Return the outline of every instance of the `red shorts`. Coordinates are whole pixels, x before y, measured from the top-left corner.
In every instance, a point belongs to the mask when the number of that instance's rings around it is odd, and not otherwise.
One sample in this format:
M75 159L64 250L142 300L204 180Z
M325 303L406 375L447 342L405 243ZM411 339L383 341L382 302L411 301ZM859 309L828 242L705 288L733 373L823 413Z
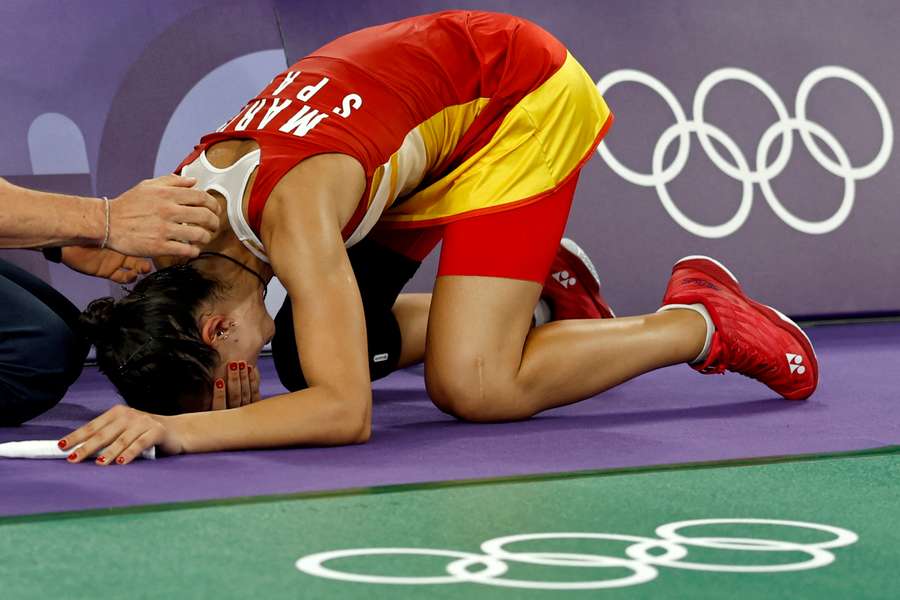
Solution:
M370 235L374 241L418 262L422 261L441 240L442 244L438 276L484 276L533 281L543 285L557 251L565 228L580 171L570 176L564 184L537 200L522 206L487 214L474 216L434 227L412 228L376 227Z

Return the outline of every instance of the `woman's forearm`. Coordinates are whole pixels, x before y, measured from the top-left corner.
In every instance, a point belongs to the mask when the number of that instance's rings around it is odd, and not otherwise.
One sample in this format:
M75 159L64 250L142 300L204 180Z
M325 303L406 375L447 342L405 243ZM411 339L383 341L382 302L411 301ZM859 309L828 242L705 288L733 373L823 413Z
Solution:
M371 422L371 390L357 392L352 398L348 393L340 397L332 390L314 387L300 391L272 397L240 408L198 413L191 413L168 417L182 439L184 452L188 453L287 446L327 446L363 443L369 439Z
M70 245L97 245L103 240L105 229L105 210L102 200L41 192L18 187L0 178L0 248L35 248Z

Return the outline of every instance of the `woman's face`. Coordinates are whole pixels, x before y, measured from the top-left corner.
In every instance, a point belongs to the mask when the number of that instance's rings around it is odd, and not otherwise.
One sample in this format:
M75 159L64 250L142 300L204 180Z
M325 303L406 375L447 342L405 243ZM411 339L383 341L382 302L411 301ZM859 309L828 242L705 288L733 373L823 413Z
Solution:
M262 275L242 262L229 256L210 252L190 261L193 268L206 278L218 282L217 290L198 308L197 320L203 342L218 352L219 360L212 373L213 379L228 380L229 363L243 363L255 367L261 350L274 337L275 325L265 306L266 283ZM195 399L187 410L208 410L211 405L212 395L212 389L208 397Z
M206 312L211 312L215 321L211 330L213 346L219 353L221 360L214 373L215 378L225 378L229 362L243 362L249 365L256 366L259 354L264 346L271 341L275 331L274 321L267 311L264 300L264 290L260 284L256 290L240 299L226 299L214 302Z
M244 290L245 293L235 294L234 288L220 292L204 306L198 320L202 338L205 343L217 351L219 360L212 373L213 379L228 381L229 364L243 362L256 368L259 355L263 347L272 340L275 330L274 321L266 309L262 285L258 283L255 290ZM186 396L180 400L181 412L200 412L212 410L213 390L198 396Z

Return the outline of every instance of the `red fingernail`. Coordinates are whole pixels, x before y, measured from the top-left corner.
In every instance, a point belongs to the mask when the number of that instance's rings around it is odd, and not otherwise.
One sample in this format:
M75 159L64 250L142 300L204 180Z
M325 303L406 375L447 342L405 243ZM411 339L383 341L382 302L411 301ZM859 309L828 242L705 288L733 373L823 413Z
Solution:
M238 367L237 363L233 362L231 363L229 363L229 368L233 371L238 369Z
M116 459L116 463L122 465L120 464L124 464L125 460L123 456L122 458L121 456Z
M253 371L253 367L250 365L247 366L248 372L252 372Z
M65 449L66 445L67 447L67 442L64 440L60 440L58 443L58 447L61 449Z
M77 458L77 454L76 452L72 452L67 458L69 460L74 460Z
M224 380L220 379L218 379L217 381L216 379L215 386L219 389L225 388L224 387L225 385Z
M239 364L239 369L242 370L246 367L246 363L242 361Z
M97 458L97 462L101 463L101 464L106 462L106 460L104 456L101 456Z

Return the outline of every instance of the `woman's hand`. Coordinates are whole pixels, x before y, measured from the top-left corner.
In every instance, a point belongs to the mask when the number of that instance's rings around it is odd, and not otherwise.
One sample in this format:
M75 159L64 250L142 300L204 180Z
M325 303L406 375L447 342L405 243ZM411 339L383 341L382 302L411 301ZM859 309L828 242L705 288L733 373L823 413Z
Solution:
M81 462L100 451L94 462L101 465L108 465L114 463L121 465L128 464L140 455L142 451L154 446L166 454L180 454L183 450L183 445L170 417L154 415L118 404L90 422L60 440L58 444L61 449L72 448L82 443L84 444L69 455L68 461L74 463Z
M215 383L213 393L212 410L222 410L230 408L235 408L260 401L259 387L260 381L258 369L242 361L240 362L232 362L227 365L227 379L218 379Z
M121 284L131 283L140 275L148 273L152 270L152 263L149 259L127 256L109 249L70 246L62 248L62 262L73 270L89 275L105 278Z

